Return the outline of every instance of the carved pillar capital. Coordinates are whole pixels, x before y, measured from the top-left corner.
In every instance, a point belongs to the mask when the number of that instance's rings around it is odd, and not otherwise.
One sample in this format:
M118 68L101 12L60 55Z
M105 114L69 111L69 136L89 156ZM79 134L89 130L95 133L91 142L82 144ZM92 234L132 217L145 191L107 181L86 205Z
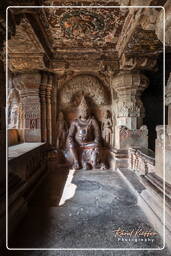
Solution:
M114 88L117 93L118 99L117 104L117 108L116 112L117 116L117 125L123 125L129 128L130 129L135 129L139 128L142 124L142 119L144 116L144 110L143 105L140 99L141 94L148 85L148 81L147 77L142 74L138 72L132 72L126 71L128 72L121 72L114 77L113 76L112 83L112 88Z
M112 78L112 87L116 90L119 95L134 95L134 96L142 93L143 90L148 87L149 82L148 78L144 75L137 71L132 72L130 71L122 71Z

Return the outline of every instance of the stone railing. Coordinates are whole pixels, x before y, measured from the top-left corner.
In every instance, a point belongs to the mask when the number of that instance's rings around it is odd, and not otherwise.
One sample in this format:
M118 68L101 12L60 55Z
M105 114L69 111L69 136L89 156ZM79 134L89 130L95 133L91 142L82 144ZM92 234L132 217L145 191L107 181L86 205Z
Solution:
M154 172L155 164L155 160L154 153L152 150L144 148L138 149L140 148L129 148L128 153L129 158L128 159L128 168L131 170L135 171L141 175L146 175L150 172Z
M36 189L42 180L48 173L48 148L47 144L43 143L23 143L13 146L9 147L8 154L8 189L7 187L8 195L8 228L9 226L8 234L10 235L14 230L24 216L27 212L27 207L28 203ZM0 216L0 233L3 233L5 230L5 210L6 208L5 203L6 195L5 186L1 189L1 193L0 195L1 199Z
M26 181L28 181L34 175L35 175L38 170L43 169L46 167L47 161L47 145L43 143L23 143L13 146L9 147L9 156L8 154L9 161L9 165L8 167L9 173L11 172L18 175L21 178Z

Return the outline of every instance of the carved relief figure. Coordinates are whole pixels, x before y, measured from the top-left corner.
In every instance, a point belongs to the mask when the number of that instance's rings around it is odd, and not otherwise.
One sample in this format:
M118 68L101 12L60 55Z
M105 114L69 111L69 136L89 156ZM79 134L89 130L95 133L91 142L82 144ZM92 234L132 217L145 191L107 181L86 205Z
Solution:
M85 98L83 97L79 106L78 113L78 119L74 120L71 124L67 140L67 145L71 155L73 159L73 168L76 169L80 169L82 164L83 169L89 169L90 165L94 168L98 168L98 163L99 165L100 160L98 159L100 154L99 152L99 148L101 140L100 131L97 121L94 118L90 117L90 113ZM79 156L82 150L83 153L81 154L81 158L80 160Z
M13 88L12 88L9 94L8 99L8 127L11 128L18 128L19 126L19 110L20 98L19 91Z
M64 120L64 116L62 112L60 112L58 116L57 123L57 132L56 147L59 149L65 148L64 147L66 140L67 130L68 130L66 121Z
M102 130L102 136L104 140L106 143L111 145L112 143L112 142L113 126L112 128L113 124L111 117L111 114L109 110L107 110L105 114L104 121L103 120L101 128Z
M11 108L11 110L9 122L9 128L18 128L19 116L19 108L17 104L13 104Z

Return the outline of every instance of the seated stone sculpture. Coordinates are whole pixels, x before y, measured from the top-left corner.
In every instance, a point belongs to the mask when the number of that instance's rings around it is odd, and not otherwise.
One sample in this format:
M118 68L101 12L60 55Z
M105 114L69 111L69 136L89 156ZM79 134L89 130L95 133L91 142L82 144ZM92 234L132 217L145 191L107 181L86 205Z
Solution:
M100 144L101 140L100 131L98 124L94 117L90 117L89 109L86 102L85 98L83 97L79 106L79 117L72 122L69 131L67 139L67 146L70 152L71 156L73 160L73 169L77 170L83 167L85 169L95 168L99 168L101 167L100 150Z

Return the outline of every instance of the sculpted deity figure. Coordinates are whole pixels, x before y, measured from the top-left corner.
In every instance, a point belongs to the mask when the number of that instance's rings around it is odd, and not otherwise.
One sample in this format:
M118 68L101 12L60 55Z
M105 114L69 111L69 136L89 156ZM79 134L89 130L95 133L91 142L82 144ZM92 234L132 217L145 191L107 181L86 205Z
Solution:
M62 112L60 112L58 116L57 123L57 134L56 147L59 149L65 148L64 147L66 141L67 130L67 128L68 130L66 122L64 119L64 116Z
M105 114L104 121L103 120L101 128L102 130L102 136L104 140L107 144L112 144L112 137L113 129L112 127L113 125L111 117L109 110L107 110Z
M89 164L91 164L93 168L96 168L98 163L99 163L99 148L101 139L99 127L97 122L93 116L93 119L90 115L89 109L85 99L84 96L83 96L80 104L78 108L78 119L76 119L72 122L70 127L69 132L67 139L67 144L71 155L73 160L73 168L77 170L81 168L81 164L84 169L89 169ZM82 149L82 156L80 160L79 158L79 154ZM89 158L92 161L89 163L85 160Z

